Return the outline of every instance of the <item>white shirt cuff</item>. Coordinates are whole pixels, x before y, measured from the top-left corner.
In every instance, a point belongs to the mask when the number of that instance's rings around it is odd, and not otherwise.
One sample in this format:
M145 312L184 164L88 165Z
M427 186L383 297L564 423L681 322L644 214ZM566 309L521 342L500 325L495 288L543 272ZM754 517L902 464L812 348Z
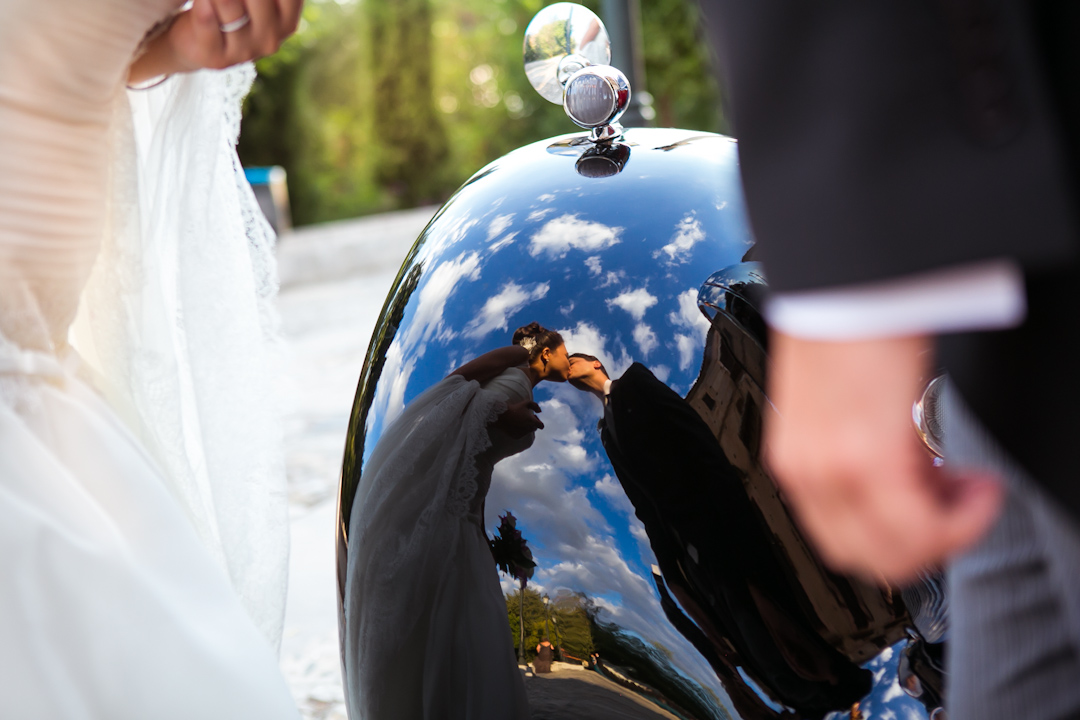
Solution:
M1023 272L1016 262L1005 258L905 276L882 282L772 295L766 303L765 317L772 329L807 340L841 341L1007 328L1019 325L1027 314Z

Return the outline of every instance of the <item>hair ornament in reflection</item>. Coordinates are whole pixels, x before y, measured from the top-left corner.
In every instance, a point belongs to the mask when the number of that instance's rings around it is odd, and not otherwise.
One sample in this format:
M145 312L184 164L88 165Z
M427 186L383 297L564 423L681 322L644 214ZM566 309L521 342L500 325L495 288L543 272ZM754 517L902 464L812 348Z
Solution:
M498 568L505 573L518 580L523 588L527 585L527 581L532 577L535 571L536 565L526 540L516 526L516 517L508 510L504 515L500 516L500 525L495 536L490 542L493 557Z
M524 685L517 667L503 595L484 526L484 504L496 462L531 447L536 431L542 428L532 390L540 381L566 381L570 362L560 335L533 323L514 332L511 345L488 352L465 364L412 400L383 431L362 473L352 505L344 605L345 622L346 684L352 711L367 720L434 717L490 720L528 717ZM523 556L528 550L520 539L517 552Z

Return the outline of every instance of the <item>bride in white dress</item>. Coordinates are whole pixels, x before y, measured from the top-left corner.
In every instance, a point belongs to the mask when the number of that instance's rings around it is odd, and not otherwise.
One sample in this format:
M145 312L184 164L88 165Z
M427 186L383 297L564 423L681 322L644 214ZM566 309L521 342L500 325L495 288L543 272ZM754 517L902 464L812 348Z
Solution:
M515 332L514 346L492 351L466 364L414 399L382 434L362 474L352 508L348 539L344 642L347 694L351 714L364 720L417 720L429 718L504 720L528 717L524 686L514 655L503 595L484 528L483 509L495 462L529 448L541 423L533 414L532 388L542 380L565 382L570 368L566 349L559 334L533 323Z
M3 0L0 4L0 577L0 718L295 718L296 708L277 667L274 645L280 632L286 541L280 467L256 451L276 443L263 414L246 415L270 369L268 356L255 352L271 334L266 234L247 203L250 190L238 181L233 143L246 70L178 75L130 104L125 83L164 73L233 65L264 53L295 28L300 0L196 0L191 10L175 16L180 0ZM164 32L141 46L149 29L172 17Z

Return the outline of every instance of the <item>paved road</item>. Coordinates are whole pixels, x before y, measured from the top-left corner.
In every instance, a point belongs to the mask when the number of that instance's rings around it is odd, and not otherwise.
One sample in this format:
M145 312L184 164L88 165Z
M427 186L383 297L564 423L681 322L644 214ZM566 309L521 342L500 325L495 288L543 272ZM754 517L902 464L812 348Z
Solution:
M304 718L312 720L345 720L338 649L334 569L334 539L335 495L349 411L366 349L383 302L404 255L436 209L414 210L300 229L280 240L278 254L283 289L278 300L290 361L283 391L289 402L285 430L285 450L289 484L292 545L288 602L281 653L282 666Z

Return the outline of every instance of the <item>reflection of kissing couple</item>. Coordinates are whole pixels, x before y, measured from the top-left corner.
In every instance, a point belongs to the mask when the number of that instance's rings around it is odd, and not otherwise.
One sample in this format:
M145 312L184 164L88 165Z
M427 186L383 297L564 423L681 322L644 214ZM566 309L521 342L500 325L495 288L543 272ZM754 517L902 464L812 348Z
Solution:
M344 641L350 706L366 720L410 718L528 718L523 679L517 668L504 600L484 529L483 508L495 463L531 447L536 429L543 429L531 389L541 381L567 381L571 365L561 335L534 322L515 331L512 346L495 349L470 361L415 398L383 432L364 468L354 500L349 528Z

